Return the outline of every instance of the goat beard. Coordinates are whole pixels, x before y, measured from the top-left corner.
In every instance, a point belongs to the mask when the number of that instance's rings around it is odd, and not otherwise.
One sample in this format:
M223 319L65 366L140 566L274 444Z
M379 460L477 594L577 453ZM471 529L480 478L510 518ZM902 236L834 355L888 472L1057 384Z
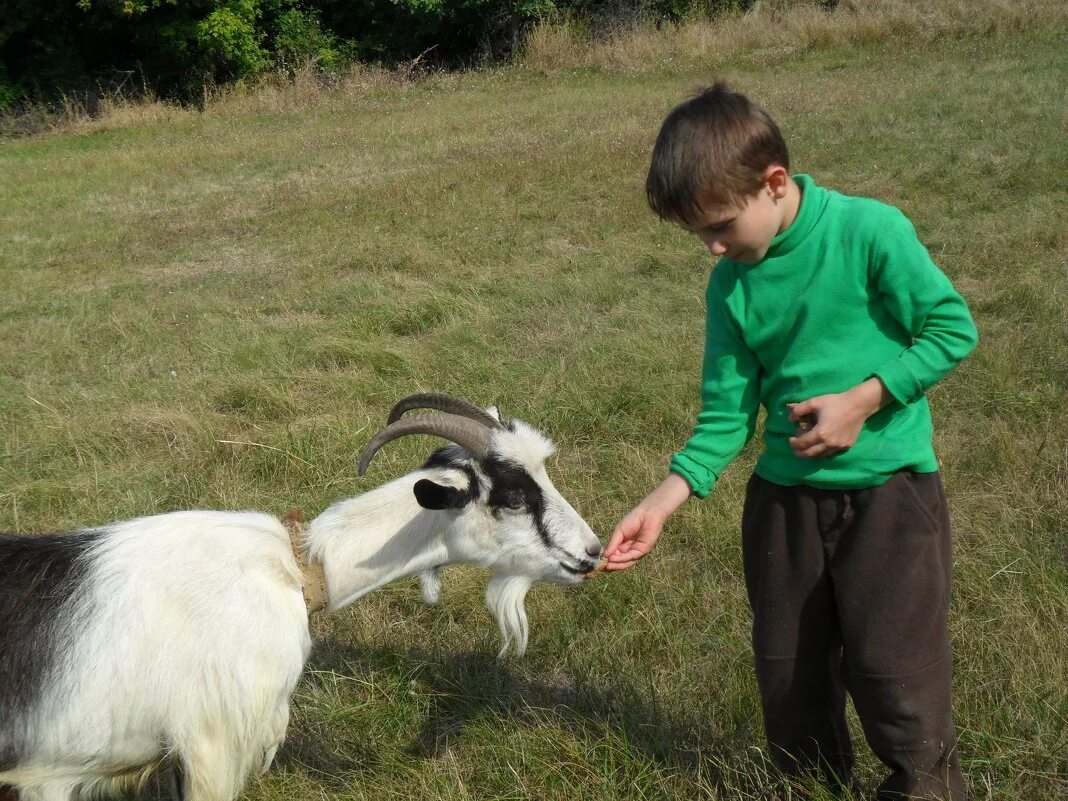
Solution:
M534 582L529 577L513 574L495 574L488 583L486 593L486 604L497 620L503 642L497 658L502 658L511 650L520 658L525 652L528 639L528 623L524 605L525 597Z

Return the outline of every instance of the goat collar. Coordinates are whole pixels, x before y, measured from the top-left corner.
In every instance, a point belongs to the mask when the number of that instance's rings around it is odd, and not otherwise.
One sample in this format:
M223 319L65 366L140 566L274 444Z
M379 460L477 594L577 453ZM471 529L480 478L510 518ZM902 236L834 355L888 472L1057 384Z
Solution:
M289 537L292 551L301 572L301 590L310 615L326 609L328 596L327 596L325 575L322 565L304 560L302 549L307 527L303 520L302 512L298 509L293 509L281 519Z

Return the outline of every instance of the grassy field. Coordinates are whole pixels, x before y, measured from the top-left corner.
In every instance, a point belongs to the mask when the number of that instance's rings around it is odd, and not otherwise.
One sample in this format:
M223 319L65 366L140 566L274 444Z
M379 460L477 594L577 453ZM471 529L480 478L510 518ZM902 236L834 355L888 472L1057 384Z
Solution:
M976 354L930 395L956 536L956 583L951 618L962 761L976 799L1043 801L1068 793L1068 463L1068 282L1066 278L1064 80L1068 70L1065 15L1018 14L1010 24L876 26L843 36L833 21L799 23L809 38L734 37L734 46L648 61L649 45L568 56L572 33L547 29L520 66L399 85L367 78L325 89L309 85L226 96L202 113L150 106L32 138L0 142L0 530L31 532L101 524L114 519L192 507L318 510L415 465L434 443L405 440L382 452L366 480L355 477L355 456L396 398L417 390L442 390L490 403L547 431L560 445L552 470L557 485L605 539L621 515L659 480L695 415L708 256L696 242L647 211L642 190L649 148L663 114L695 86L722 74L763 102L784 128L797 168L846 193L874 196L900 206L973 308L983 338ZM296 696L289 738L271 773L246 789L245 801L392 799L769 799L736 529L752 447L707 502L692 502L672 521L659 549L637 569L571 590L539 586L527 600L533 634L527 659L497 663L495 626L480 602L485 575L469 568L446 571L442 603L424 608L415 581L400 583L314 625L318 643ZM871 789L880 770L861 744L860 778Z

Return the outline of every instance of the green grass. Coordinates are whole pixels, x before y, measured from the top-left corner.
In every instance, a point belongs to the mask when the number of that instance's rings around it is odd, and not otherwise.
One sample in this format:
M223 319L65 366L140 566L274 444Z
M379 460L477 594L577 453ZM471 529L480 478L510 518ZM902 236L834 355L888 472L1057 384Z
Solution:
M355 455L397 397L423 388L448 391L501 407L550 433L561 446L551 469L556 483L605 538L621 515L660 479L694 415L708 259L697 241L654 219L642 197L647 155L663 114L691 88L721 73L762 101L785 129L797 168L846 193L873 195L901 207L972 306L983 341L966 364L930 394L958 546L951 626L956 655L956 706L963 761L975 798L1041 801L1068 791L1068 655L1066 315L1063 78L1068 69L1062 24L935 39L843 42L647 71L509 69L321 95L291 110L221 108L171 115L162 123L80 129L0 144L0 530L58 530L184 507L318 510L415 465L432 443L403 440L382 453L367 479L355 478ZM272 772L246 790L244 799L757 799L769 784L750 653L737 528L750 448L707 502L687 504L641 568L572 591L540 586L528 598L533 637L526 660L496 663L496 629L481 603L483 573L458 567L446 572L442 603L423 608L415 582L398 583L315 625L318 644L296 696L289 738ZM861 779L872 788L880 770L862 746Z

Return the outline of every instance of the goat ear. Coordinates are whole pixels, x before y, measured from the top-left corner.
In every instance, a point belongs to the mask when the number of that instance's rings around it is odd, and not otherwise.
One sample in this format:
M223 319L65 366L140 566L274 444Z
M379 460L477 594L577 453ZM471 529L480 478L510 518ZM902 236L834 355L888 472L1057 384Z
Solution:
M491 405L493 406L486 407L485 411L500 422L501 418L499 407L495 405Z
M436 483L427 479L421 479L413 486L414 494L420 506L426 509L437 510L461 508L470 501L469 490Z

